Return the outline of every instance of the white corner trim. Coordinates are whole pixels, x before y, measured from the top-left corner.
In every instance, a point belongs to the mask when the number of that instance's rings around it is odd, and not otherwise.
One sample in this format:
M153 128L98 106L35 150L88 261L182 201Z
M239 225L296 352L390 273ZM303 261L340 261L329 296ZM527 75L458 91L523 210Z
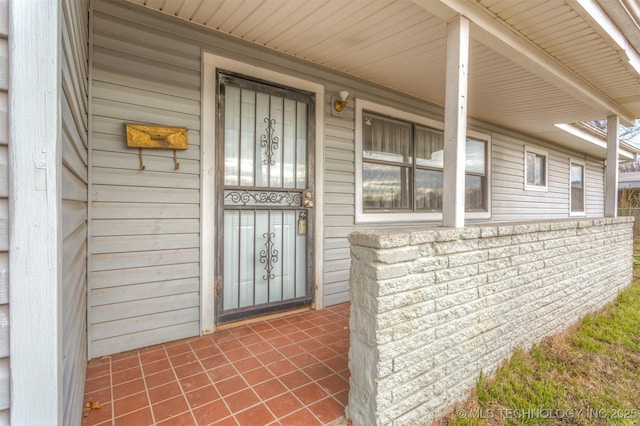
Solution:
M314 182L315 204L315 224L314 269L315 297L314 304L317 309L324 307L323 280L324 213L323 209L324 201L323 197L324 191L323 181L324 165L324 85L317 83L207 52L202 52L203 68L202 95L202 134L201 147L202 151L201 196L201 333L210 332L214 330L215 308L214 292L215 274L215 259L216 247L215 218L216 206L215 202L216 138L217 121L216 76L218 70L225 70L315 94L315 173Z
M9 144L9 200L10 338L11 424L63 424L62 361L62 336L61 287L62 283L61 260L62 229L61 198L61 91L61 7L57 1L9 1L9 9ZM38 405L34 410L34 396Z

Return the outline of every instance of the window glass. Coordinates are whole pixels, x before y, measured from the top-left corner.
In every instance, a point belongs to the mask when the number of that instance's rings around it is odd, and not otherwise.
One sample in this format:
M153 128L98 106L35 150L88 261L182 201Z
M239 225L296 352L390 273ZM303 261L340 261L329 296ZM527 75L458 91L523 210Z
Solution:
M443 173L440 171L418 169L416 172L416 208L420 210L441 211L442 209L443 183Z
M410 124L378 116L366 115L363 121L364 125L363 134L363 158L392 162L412 163L411 144L411 136L412 130Z
M410 169L406 167L402 167L390 165L364 162L363 165L363 205L365 209L407 209L411 207L410 200Z
M484 210L485 208L484 202L485 184L485 177L477 175L465 175L465 210Z
M415 143L415 147L416 163L420 166L432 167L441 169L443 166L443 151L444 140L442 131L416 126Z
M580 164L571 163L571 169L570 173L571 177L571 212L584 212L584 166Z
M526 163L526 185L531 186L546 187L546 167L547 158L545 154L538 153L530 151L526 151L526 155L525 159Z
M486 158L486 143L487 142L473 139L468 139L466 145L466 151L465 172L470 173L485 174L486 164L485 166Z

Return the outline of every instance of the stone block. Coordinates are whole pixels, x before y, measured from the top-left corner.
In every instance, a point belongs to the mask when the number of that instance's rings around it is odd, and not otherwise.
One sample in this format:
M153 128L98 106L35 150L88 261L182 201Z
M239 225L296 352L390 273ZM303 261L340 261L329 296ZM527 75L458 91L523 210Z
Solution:
M375 260L382 263L388 264L392 264L416 260L419 256L419 250L418 246L404 246L391 249L380 249L375 251Z
M434 243L434 247L436 255L446 255L456 253L469 252L478 250L479 244L478 239L473 239L471 240L458 240L454 241L438 242Z
M473 264L455 268L448 268L443 270L439 270L435 272L436 276L436 282L438 283L451 281L460 279L472 276L478 274L478 264Z
M490 249L486 250L487 255L486 259L490 260L494 260L500 258L507 258L511 256L519 254L519 246L514 244L515 245L495 248Z
M448 257L444 256L429 256L420 258L413 262L410 270L411 274L417 274L440 270L444 269L448 267Z
M474 288L479 288L487 283L487 275L476 275L471 277L463 278L458 280L450 281L446 283L447 289L447 294L450 294Z
M377 294L380 296L385 296L402 292L406 292L429 286L435 283L435 275L433 272L414 274L407 275L399 278L395 278L379 282L379 291Z
M496 258L498 259L489 260L478 265L478 271L480 274L508 268L510 267L512 263L510 258Z
M418 245L431 243L437 240L436 230L432 229L428 229L426 230L415 231L411 233L410 244L413 245Z
M452 254L448 256L449 260L449 267L455 267L484 262L488 259L488 251L479 251L466 252L462 253Z
M462 306L468 303L478 299L478 289L470 289L462 292L451 294L441 298L435 299L436 308L436 312L439 311L446 310L455 306Z
M486 249L511 245L512 241L511 234L506 236L493 237L487 238L483 238L478 240L478 248L482 250Z
M380 229L365 230L352 232L348 237L350 244L379 249L384 248L389 248L405 246L409 245L411 240L411 235L407 231L382 228Z

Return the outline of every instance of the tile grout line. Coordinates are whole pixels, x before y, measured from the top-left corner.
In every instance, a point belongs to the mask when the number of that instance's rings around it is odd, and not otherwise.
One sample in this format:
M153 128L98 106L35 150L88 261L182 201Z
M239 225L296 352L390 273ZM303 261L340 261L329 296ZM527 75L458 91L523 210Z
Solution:
M151 414L152 424L152 425L156 425L155 415L149 393L149 391L146 380L146 376L144 372L143 366L139 350L136 351L136 356L137 356L140 369L142 376L146 397L147 395L148 406Z
M115 404L114 393L113 388L114 390L113 377L113 372L112 357L109 357L109 375L110 383L111 405L111 422L112 426L115 426Z
M189 408L188 410L192 417L196 425L198 423L196 419L192 409L191 404L186 396L186 393L182 385L181 379L177 374L169 353L167 350L166 345L163 344L163 348L165 352L167 361L169 364L170 368L179 387L182 396L186 402ZM189 348L200 364L199 359L193 350L190 344L185 340L185 342ZM175 417L183 413L179 413L169 418ZM170 397L166 400L171 399Z

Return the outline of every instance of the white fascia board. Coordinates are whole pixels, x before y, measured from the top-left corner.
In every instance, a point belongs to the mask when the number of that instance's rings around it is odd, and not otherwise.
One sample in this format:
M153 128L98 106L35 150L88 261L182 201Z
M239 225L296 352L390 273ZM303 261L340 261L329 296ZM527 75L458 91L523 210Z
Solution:
M607 115L618 115L623 124L630 126L635 122L636 117L605 94L593 86L514 29L486 9L475 2L466 0L413 0L414 3L438 17L447 21L456 15L463 15L469 19L473 27L472 37L538 76L560 88L578 100Z
M626 37L619 28L595 0L575 0L580 7L591 17L592 22L599 26L605 34L609 36L612 41L617 45L619 49L626 57L630 65L636 73L640 74L640 55L629 42Z
M606 140L583 130L571 124L563 124L555 124L556 127L566 132L587 142L597 146L605 150L607 149L607 144ZM619 141L619 157L622 159L631 160L635 159L638 150L628 144Z

